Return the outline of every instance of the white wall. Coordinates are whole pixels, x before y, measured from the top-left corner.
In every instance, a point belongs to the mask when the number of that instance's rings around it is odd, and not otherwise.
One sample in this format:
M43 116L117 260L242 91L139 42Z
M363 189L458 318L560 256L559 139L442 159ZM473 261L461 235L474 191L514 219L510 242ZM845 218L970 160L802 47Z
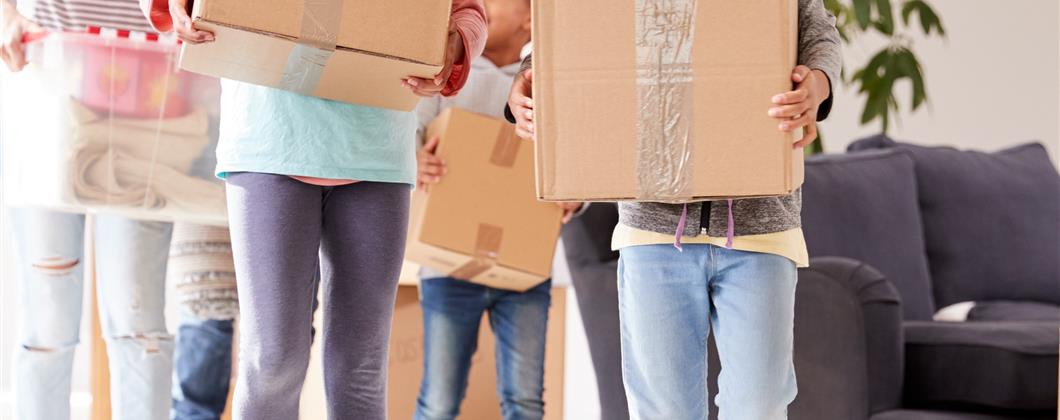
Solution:
M1036 139L1046 144L1055 163L1060 150L1060 68L1057 61L1060 48L1060 7L1056 0L930 0L947 29L947 40L925 39L919 35L914 37L914 48L924 69L930 101L929 106L912 115L905 107L900 115L900 123L892 126L889 135L897 139L926 144L940 144L990 151ZM851 140L879 132L879 125L863 127L858 124L864 101L851 86L837 89L836 107L823 125L826 151L842 151ZM844 50L847 65L863 65L882 44L879 39L864 39ZM901 84L899 100L908 108L909 86Z

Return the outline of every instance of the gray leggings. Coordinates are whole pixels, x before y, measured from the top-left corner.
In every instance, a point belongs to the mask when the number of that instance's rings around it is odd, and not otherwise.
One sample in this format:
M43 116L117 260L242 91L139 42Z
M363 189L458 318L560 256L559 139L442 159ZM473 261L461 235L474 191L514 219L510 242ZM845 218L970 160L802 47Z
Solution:
M617 280L617 264L618 254L610 249L610 238L618 219L617 207L612 203L593 203L584 214L574 219L561 230L567 259L576 294L597 381L601 420L626 420L630 418L622 379Z
M240 318L240 349L237 385L234 406L237 419L298 419L299 399L309 360L314 293L314 271L318 269L318 251L323 291L323 365L329 419L386 419L387 354L392 314L404 250L410 192L407 184L364 182L338 187L313 186L284 176L258 173L233 173L227 179L227 195L233 253L237 277Z

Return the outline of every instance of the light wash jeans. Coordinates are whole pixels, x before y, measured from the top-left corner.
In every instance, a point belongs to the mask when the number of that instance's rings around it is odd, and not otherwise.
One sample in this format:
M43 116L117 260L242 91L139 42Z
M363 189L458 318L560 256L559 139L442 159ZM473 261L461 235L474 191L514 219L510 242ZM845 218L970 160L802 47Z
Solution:
M134 221L118 216L100 215L95 218L97 287L100 317L110 365L112 418L116 420L164 420L169 416L173 342L164 323L164 283L171 228L168 223ZM85 216L32 209L12 209L19 269L20 309L19 346L14 355L14 387L17 418L21 420L69 420L72 368L75 348L78 344L83 292L83 258Z
M496 337L496 351L497 391L501 404L501 417L506 420L540 420L543 416L543 378L548 311L551 301L551 280L523 292L496 289L451 278L433 278L420 281L421 304L424 318L424 372L414 420L452 420L458 416L460 406L465 396L472 357L476 351L482 315L488 313L491 327Z
M623 374L631 417L646 420L706 420L708 415L707 337L713 329L721 363L718 394L719 420L782 420L787 418L787 407L794 399L797 392L792 353L795 284L797 277L795 264L789 259L776 255L733 250L711 245L685 244L683 253L669 245L630 246L622 249L619 264L619 294Z

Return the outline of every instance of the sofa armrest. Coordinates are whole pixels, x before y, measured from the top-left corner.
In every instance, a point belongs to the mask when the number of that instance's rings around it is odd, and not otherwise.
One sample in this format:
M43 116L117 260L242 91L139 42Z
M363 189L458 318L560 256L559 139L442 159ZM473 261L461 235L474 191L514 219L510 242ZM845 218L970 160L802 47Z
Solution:
M796 294L794 355L799 387L798 397L790 408L790 419L867 419L872 413L899 407L901 403L903 363L902 315L899 295L895 287L877 270L861 262L844 258L827 257L813 259L809 268L800 269Z

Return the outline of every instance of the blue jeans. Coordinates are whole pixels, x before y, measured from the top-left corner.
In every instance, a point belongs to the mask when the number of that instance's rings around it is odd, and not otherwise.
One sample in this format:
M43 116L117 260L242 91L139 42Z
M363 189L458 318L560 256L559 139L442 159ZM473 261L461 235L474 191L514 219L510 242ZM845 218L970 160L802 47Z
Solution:
M97 296L103 335L106 342L110 370L112 418L119 420L161 420L169 417L169 392L172 369L173 339L167 332L163 314L165 277L171 230L169 223L140 222L113 215L97 215L96 220L96 246ZM83 288L83 260L84 216L33 209L12 209L19 269L18 280L22 303L19 308L19 346L15 353L13 375L17 418L23 420L64 420L70 418L70 398L74 351L79 341Z
M184 312L177 336L172 396L173 400L172 420L215 420L220 418L225 409L231 380L232 358L233 320L204 320Z
M496 337L496 354L497 390L501 405L502 417L506 420L539 419L543 417L543 387L545 344L551 282L547 281L525 292L516 292L496 289L450 278L424 279L420 285L421 303L424 319L424 372L415 415L416 420L455 419L465 395L472 358L476 350L482 313L488 312L491 327Z
M796 267L792 261L778 255L732 250L711 245L686 244L682 253L670 245L631 246L622 249L619 265L619 296L624 379L631 417L635 419L706 420L708 414L707 365L707 337L713 329L721 363L717 403L720 420L781 420L787 418L787 406L794 400L797 391L792 353Z

